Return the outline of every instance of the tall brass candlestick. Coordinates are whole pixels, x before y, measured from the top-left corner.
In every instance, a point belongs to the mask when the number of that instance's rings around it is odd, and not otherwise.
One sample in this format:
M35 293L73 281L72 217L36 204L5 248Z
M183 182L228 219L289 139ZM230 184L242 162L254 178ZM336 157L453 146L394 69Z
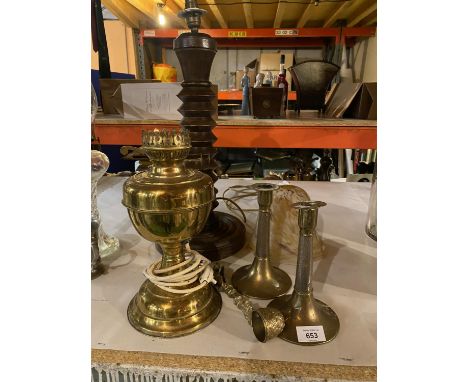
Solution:
M319 201L296 202L293 206L299 210L298 223L300 230L300 235L295 283L292 295L281 296L273 300L267 307L278 309L285 317L285 328L278 337L284 340L300 345L315 345L329 342L335 338L339 330L340 324L336 313L327 305L323 302L314 298L312 284L313 263L312 259L313 245L313 234L317 224L318 208L327 204Z
M259 207L259 214L257 228L257 239L255 256L252 264L237 269L232 276L232 285L241 293L247 296L262 299L270 299L285 294L291 286L291 280L287 273L276 267L273 267L270 263L270 231L271 207L273 196L273 192L279 188L278 185L267 183L257 183L253 187L257 192L257 196Z

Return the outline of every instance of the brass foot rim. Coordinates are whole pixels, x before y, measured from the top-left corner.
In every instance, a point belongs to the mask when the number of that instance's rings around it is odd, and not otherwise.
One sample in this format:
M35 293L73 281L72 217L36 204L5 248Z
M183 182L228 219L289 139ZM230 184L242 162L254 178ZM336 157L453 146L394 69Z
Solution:
M237 291L243 295L248 297L253 298L264 300L270 300L274 298L284 296L288 292L292 285L292 281L288 274L284 271L277 267L271 266L271 270L282 277L287 281L278 288L272 285L272 280L265 280L261 282L251 286L243 287L240 284L241 279L249 272L251 265L247 265L237 269L232 275L231 283ZM271 288L275 289L273 293L260 295L251 292L254 291L264 292Z
M315 302L316 302L320 305L320 309L328 309L331 314L336 322L336 328L333 332L332 335L327 337L326 341L314 342L303 342L295 341L285 337L287 330L285 330L288 325L288 319L286 317L286 324L285 328L277 337L287 342L302 346L314 346L324 344L330 342L336 338L339 332L340 328L340 322L338 317L335 311L328 305L322 301L314 298ZM284 315L284 302L288 300L292 295L284 295L279 298L272 301L266 306L280 310Z
M191 316L185 317L175 320L158 320L167 322L185 320L189 321L198 316L202 315L207 308L215 306L211 315L205 318L204 321L199 323L180 332L174 331L160 331L153 329L149 329L141 325L141 323L134 321L131 312L132 307L135 303L135 299L139 296L136 294L130 302L127 309L127 318L132 327L141 333L149 336L163 338L172 338L185 336L191 334L204 328L211 324L218 316L222 307L222 299L220 294L213 286L212 289L213 295L210 302L205 307L205 308L197 312Z

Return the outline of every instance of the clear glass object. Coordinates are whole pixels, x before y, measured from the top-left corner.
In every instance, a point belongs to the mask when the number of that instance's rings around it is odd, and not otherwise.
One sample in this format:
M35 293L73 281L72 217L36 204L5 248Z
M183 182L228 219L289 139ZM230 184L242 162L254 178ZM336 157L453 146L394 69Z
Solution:
M375 164L374 172L372 181L371 192L369 202L368 214L367 216L366 231L367 235L373 239L373 240L377 241L377 164Z
M98 244L100 256L102 258L111 254L118 250L119 246L119 240L105 233L103 229L97 205L97 186L98 182L106 172L109 166L109 158L103 153L93 149L91 152L91 219L99 224L98 235Z
M91 219L99 225L98 232L98 241L99 253L101 258L110 255L119 249L119 243L118 239L107 234L103 230L99 213L97 206L97 186L98 182L106 172L109 166L109 158L103 153L93 149L91 152ZM93 123L98 109L97 97L92 84L91 86L91 123Z

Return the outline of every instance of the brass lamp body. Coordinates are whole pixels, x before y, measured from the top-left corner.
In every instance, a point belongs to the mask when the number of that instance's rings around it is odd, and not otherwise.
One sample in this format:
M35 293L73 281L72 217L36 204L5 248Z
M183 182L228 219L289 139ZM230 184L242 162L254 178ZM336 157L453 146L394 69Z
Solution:
M292 283L288 274L280 269L271 265L270 260L270 232L271 206L273 198L273 192L279 188L278 185L267 183L258 183L253 186L257 192L257 196L259 207L259 214L257 228L257 239L255 256L252 264L240 268L235 271L232 276L232 285L243 295L260 299L271 299L285 294L290 288Z
M143 149L152 163L147 171L138 173L128 179L123 186L123 203L128 210L129 216L137 232L146 239L159 244L163 251L160 269L175 265L184 261L184 244L194 235L201 231L209 215L215 195L212 181L210 177L197 171L184 168L184 161L190 150L190 139L187 130L164 131L143 132ZM206 326L216 318L221 308L221 298L218 291L210 284L190 294L177 294L165 291L147 279L130 303L127 311L130 324L140 332L157 337L174 337L189 334Z
M313 261L312 257L314 232L317 224L318 208L326 205L326 203L318 201L308 201L296 203L293 206L299 210L298 222L300 230L299 246L294 289L292 295L282 296L274 299L267 307L278 309L283 314L285 321L285 327L278 337L284 340L300 345L316 345L328 342L334 339L339 331L340 323L337 315L328 305L321 301L314 298L311 278ZM305 340L299 336L300 330L320 327L323 329L323 338L311 341Z

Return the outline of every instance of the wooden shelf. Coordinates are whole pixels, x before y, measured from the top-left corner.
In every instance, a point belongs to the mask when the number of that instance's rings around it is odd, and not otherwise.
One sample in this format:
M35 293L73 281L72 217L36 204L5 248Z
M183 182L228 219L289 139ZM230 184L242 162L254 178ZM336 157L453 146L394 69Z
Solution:
M235 116L230 118L222 117L217 121L218 125L213 131L218 139L214 147L261 148L346 148L377 149L377 122L368 120L304 118L290 119L255 119L251 117ZM95 122L95 133L102 145L141 145L141 131L157 128L175 128L179 126L178 121L156 120L126 120L119 116L109 116L99 115Z

